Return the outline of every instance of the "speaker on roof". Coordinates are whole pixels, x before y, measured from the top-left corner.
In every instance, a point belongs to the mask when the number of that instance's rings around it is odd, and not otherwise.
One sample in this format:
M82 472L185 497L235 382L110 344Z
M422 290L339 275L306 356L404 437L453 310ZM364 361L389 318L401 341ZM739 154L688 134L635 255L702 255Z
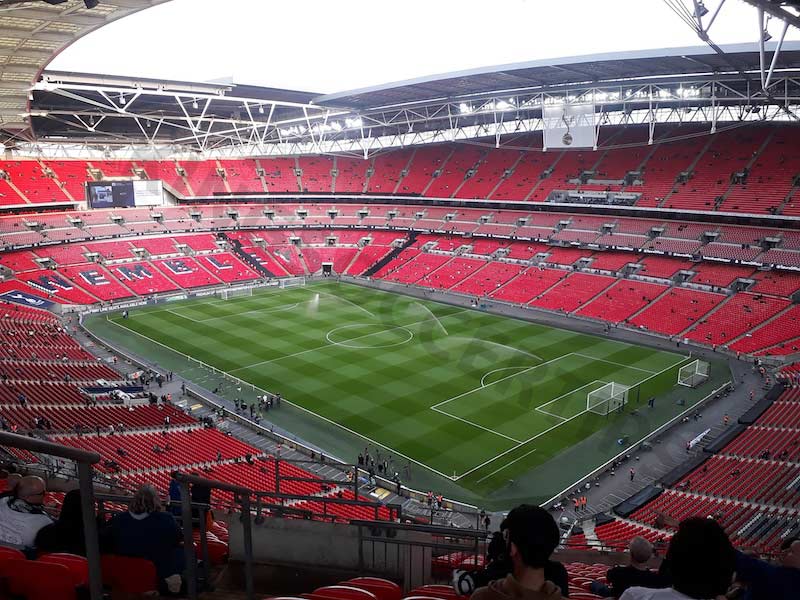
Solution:
M99 2L99 0L84 0L84 3L87 9L92 9L98 6Z

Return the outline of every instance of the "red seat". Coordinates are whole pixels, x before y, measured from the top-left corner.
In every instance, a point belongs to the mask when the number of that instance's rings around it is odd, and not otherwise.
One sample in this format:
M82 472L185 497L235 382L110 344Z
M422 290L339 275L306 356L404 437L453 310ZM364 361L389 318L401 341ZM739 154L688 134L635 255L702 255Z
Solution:
M438 598L442 600L450 600L459 597L451 586L436 584L431 584L429 585L424 585L411 591L410 594Z
M67 553L53 553L40 556L37 560L41 562L53 564L59 564L68 568L73 579L75 587L88 586L89 576L89 568L87 559L84 557Z
M370 577L359 577L344 582L343 585L347 585L364 589L373 593L380 600L399 600L402 596L402 589L395 583L385 579Z
M110 587L114 593L142 594L158 590L155 565L150 560L114 555L102 555L101 562L104 585Z
M377 600L376 595L369 591L356 587L344 585L335 585L331 586L326 586L318 588L313 592L314 595L329 598L336 600Z
M6 579L8 592L15 596L23 596L28 600L76 600L77 596L75 588L73 576L69 569L64 565L24 560L7 560L0 563L0 576Z
M25 560L26 558L25 554L21 550L4 546L0 546L0 561L11 560Z

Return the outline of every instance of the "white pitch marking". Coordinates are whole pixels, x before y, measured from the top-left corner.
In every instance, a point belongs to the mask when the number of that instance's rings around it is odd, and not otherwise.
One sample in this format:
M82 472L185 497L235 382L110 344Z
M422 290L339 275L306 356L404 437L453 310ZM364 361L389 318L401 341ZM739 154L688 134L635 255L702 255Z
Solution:
M612 361L601 358L596 357L579 353L572 353L577 356L595 361L610 364L629 369L636 370L642 372L653 374L658 373L655 371L649 370Z
M513 366L509 367L504 367L492 370L484 374L481 379L481 388L486 386L485 382L486 378L495 373L504 371L509 370L520 370L530 368L523 366Z
M492 386L505 380L525 373L532 370L537 369L548 364L561 360L571 355L570 353L533 366L528 367L521 371L501 378L488 384L479 386L447 399L432 406L431 408L435 408L470 394L476 391Z
M521 441L496 431L486 427L464 418L448 413L447 412L437 408L433 408L434 411L465 423L493 434L502 437L518 444L524 443Z
M503 470L518 461L526 457L531 454L538 449L535 448L530 451L497 469L491 473L478 480L477 484L488 478Z
M584 411L563 421L530 438L518 446L505 451L492 458L487 460L480 464L468 470L453 479L457 481L464 477L489 464L524 445L542 436L572 420L584 414L589 411ZM675 363L633 385L640 385L649 380L654 378L684 362L687 358L683 357Z

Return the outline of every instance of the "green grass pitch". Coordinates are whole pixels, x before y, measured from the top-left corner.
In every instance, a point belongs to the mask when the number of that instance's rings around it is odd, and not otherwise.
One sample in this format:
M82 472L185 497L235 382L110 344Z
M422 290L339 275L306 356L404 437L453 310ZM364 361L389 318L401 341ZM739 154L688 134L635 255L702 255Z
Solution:
M336 282L323 282L290 289L271 289L227 300L213 297L133 309L125 321L119 313L96 318L88 324L101 334L149 356L181 373L184 369L169 348L267 391L280 392L308 420L330 432L327 439L314 439L314 432L301 430L310 441L349 461L368 443L382 445L398 465L410 460L416 473L435 474L474 494L485 496L619 420L631 419L627 410L675 387L678 367L689 362L686 356L448 305ZM611 381L631 387L625 413L603 416L587 411L587 393ZM598 452L584 464L570 464L576 478L601 462L604 452ZM245 386L241 395L250 402L254 393ZM196 363L184 359L185 368Z

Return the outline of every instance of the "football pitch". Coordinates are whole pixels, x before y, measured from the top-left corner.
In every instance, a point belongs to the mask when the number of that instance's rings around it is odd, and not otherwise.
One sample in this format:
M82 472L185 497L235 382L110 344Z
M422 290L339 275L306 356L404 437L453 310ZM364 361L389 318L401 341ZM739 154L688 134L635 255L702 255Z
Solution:
M450 305L332 281L292 288L256 290L253 295L225 299L210 297L132 309L127 320L118 313L91 318L87 325L96 333L208 387L197 365L203 363L262 390L281 393L294 415L276 409L266 416L343 460L352 461L365 446L380 446L400 473L409 463L417 481L428 483L433 474L471 492L469 498L484 497L607 428L617 437L634 410L647 411L647 400L675 390L679 367L691 361L687 356ZM628 403L623 410L605 416L587 410L587 394L612 382L628 387ZM568 462L566 480L573 481L620 450L612 443ZM645 426L653 428L686 408L658 400L658 418ZM250 404L258 391L243 385L234 393Z

